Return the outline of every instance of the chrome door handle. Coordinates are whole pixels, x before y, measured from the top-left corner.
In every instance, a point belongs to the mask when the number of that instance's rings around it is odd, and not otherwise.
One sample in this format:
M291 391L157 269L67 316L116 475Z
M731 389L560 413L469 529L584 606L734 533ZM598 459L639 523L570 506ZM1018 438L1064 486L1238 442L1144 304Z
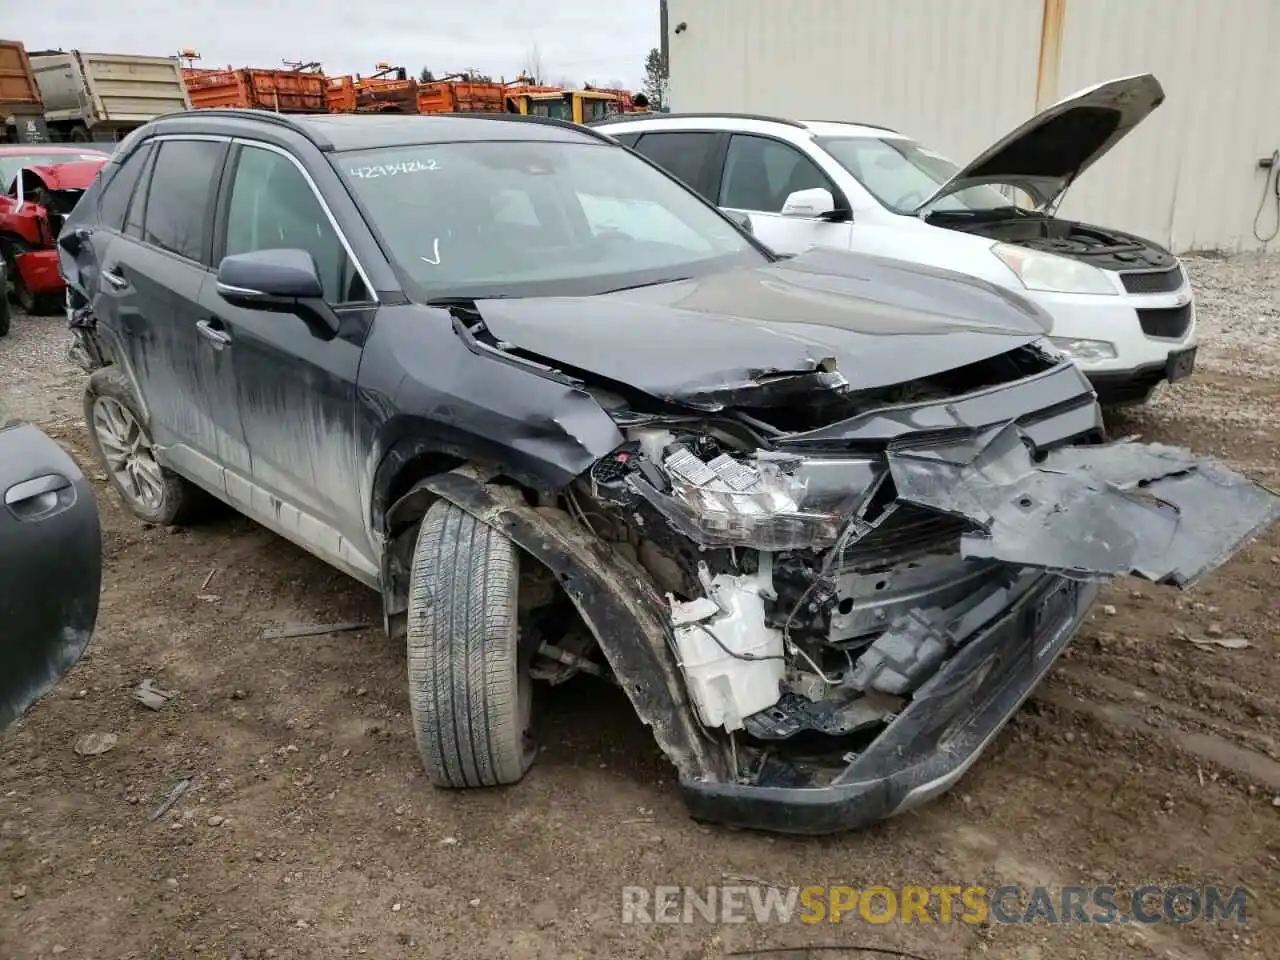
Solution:
M101 274L103 278L107 280L111 285L118 289L123 289L128 287L129 283L124 277L110 269L104 269Z
M211 324L209 320L201 320L196 323L197 332L202 336L214 343L215 347L218 349L231 345L232 340L231 336L224 331L214 328Z

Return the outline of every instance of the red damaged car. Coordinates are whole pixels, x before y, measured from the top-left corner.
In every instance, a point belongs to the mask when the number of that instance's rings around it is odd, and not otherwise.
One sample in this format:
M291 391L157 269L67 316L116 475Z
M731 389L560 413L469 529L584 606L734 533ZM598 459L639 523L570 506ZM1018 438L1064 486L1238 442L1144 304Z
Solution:
M12 290L13 297L24 311L35 314L55 313L62 307L64 284L59 272L55 242L63 220L109 158L109 153L86 146L71 147L18 145L0 147L0 185L7 189L0 199L0 250L6 287ZM8 330L7 300L0 304L0 336Z

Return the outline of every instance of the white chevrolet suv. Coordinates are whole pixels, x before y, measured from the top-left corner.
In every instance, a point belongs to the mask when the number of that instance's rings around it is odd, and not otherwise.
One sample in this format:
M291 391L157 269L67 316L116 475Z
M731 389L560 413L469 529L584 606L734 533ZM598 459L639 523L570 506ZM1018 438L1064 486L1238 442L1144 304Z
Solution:
M1052 341L1084 369L1104 405L1142 404L1160 382L1186 378L1194 369L1196 348L1194 303L1188 279L1177 258L1156 243L1113 229L1057 218L1054 213L1071 182L1164 101L1164 92L1154 76L1143 74L1090 87L1036 115L962 168L903 134L865 124L802 121L736 114L685 114L621 115L592 124L661 166L715 204L746 219L757 238L779 254L795 254L818 244L898 258L973 275L1024 295L1053 316Z

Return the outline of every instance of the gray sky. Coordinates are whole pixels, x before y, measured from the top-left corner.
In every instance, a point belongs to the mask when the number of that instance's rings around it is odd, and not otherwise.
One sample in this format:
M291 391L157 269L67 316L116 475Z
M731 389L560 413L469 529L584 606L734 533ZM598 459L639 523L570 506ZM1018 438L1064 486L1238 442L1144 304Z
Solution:
M547 80L606 85L616 80L637 88L643 76L644 57L658 42L658 0L429 0L193 0L131 0L106 4L98 0L39 0L23 4L20 29L9 29L32 50L56 48L171 56L184 47L195 47L203 57L202 66L278 66L282 60L319 60L328 74L371 73L377 60L417 72L425 64L438 74L468 68L510 79L526 64L530 49L537 44Z

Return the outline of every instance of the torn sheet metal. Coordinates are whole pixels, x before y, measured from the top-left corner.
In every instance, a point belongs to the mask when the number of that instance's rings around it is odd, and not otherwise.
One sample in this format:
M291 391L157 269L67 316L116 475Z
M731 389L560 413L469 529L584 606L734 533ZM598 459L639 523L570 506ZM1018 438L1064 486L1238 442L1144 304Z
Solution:
M1044 569L1077 579L1100 580L1129 575L1186 588L1213 570L1280 518L1280 496L1215 462L1175 447L1127 442L1056 450L1037 465L1019 427L1011 424L963 441L925 446L892 445L888 457L899 500L965 519L975 528L961 539L961 555Z

